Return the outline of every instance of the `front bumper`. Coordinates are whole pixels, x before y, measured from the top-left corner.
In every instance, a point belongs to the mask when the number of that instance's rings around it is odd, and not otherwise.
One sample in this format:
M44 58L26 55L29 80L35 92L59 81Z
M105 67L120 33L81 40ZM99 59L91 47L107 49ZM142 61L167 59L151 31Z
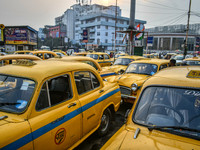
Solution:
M136 99L138 97L128 95L122 94L121 93L121 97L125 99Z

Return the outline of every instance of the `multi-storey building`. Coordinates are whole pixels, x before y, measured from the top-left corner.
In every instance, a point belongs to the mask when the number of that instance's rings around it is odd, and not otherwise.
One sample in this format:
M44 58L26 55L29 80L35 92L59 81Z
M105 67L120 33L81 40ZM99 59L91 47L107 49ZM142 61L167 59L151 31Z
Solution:
M116 29L118 31L122 31L127 30L127 29L129 25L129 18L123 17L121 15L121 10L119 6L117 8L117 17L115 13L116 6L105 6L96 4L90 5L84 5L76 4L72 6L60 17L57 17L55 20L56 23L60 23L59 19L62 18L62 23L66 25L67 30L66 31L66 35L71 39L75 39L77 43L78 43L83 46L87 45L87 49L91 49L95 47L99 47L99 46L107 50L113 50L114 44L115 34L115 18L116 17ZM126 48L126 40L122 41L125 35L124 33L117 32L116 37L116 45L118 50L125 50ZM83 39L82 34L85 29L89 30L88 31L89 39L88 38L88 43L83 43ZM140 23L142 27L147 22L145 21L136 19L135 21L135 25L139 24Z
M50 27L49 29L49 33L50 37L56 38L57 37L65 37L66 30L66 26L62 24L59 24L61 25Z

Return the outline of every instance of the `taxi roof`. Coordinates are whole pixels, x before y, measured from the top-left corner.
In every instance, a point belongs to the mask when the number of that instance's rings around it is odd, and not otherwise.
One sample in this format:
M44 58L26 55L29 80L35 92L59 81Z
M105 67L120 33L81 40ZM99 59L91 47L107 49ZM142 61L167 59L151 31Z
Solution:
M146 58L142 56L138 56L132 55L131 56L127 55L128 56L121 56L117 58L128 58L132 59L141 58Z
M33 54L42 53L47 53L55 55L54 56L58 55L54 52L50 51L46 50L47 51L41 50L39 51L34 51L30 52Z
M42 59L38 57L33 55L19 54L15 55L17 54L9 54L11 55L0 56L0 61L5 60L21 59L25 59L36 60L42 60Z
M152 59L148 58L150 59L144 59L131 62L132 63L146 63L153 64L151 63L156 64L169 63L169 60L161 59Z
M200 72L200 68L197 66L179 66L177 67L172 67L166 68L160 71L150 78L145 82L144 87L150 85L166 85L173 86L190 87L200 87L200 78L195 78L187 77L187 76L191 70L199 70Z
M24 50L20 51L15 51L15 53L22 52L33 52L30 50Z
M109 55L107 53L101 52L95 52L91 53L87 53L90 54L98 54L98 55L102 54L106 54Z
M182 61L189 61L187 60L196 61L200 61L200 59L198 57L195 57L191 58L187 58Z
M85 70L89 69L91 70L95 70L95 68L85 63L77 62L68 62L68 63L60 61L45 61L41 60L43 61L32 61L37 64L31 66L13 65L2 66L0 72L0 74L6 74L20 76L36 79L36 80L40 81L47 77L62 73L75 70L81 69Z
M83 56L67 56L69 57L54 58L56 57L48 59L48 61L52 60L61 61L89 61L94 62L94 63L98 68L100 72L102 69L98 62L92 58Z

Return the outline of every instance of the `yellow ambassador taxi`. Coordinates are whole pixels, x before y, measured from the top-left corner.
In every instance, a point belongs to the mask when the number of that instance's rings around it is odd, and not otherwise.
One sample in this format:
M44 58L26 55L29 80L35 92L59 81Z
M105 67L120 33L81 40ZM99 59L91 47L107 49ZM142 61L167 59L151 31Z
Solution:
M143 59L145 60L140 60L130 63L126 70L124 74L105 78L108 82L117 82L120 86L122 100L125 102L134 103L135 100L139 95L141 88L141 87L145 81L157 72L164 68L168 67L169 63L169 60L157 59Z
M19 54L17 55L13 54L9 54L11 55L0 56L0 66L9 65L7 64L12 64L12 62L18 60L19 59L34 60L41 60L39 57L25 54Z
M119 109L121 97L119 87L117 84L110 83L103 81L97 71L91 66L85 63L75 62L69 62L67 63L59 61L25 61L19 60L14 64L1 67L0 74L0 127L0 149L4 150L11 149L23 149L27 150L36 149L50 149L54 150L63 149L73 149L95 131L101 136L105 135L108 131L111 122L114 118L114 114Z
M14 54L28 54L33 51L29 50L24 50L22 51L15 51Z
M54 49L53 52L57 53L55 52L61 53L66 56L68 56L64 51L56 49Z
M140 150L149 149L158 149L165 150L163 149L176 150L200 150L200 118L200 71L199 67L193 66L183 66L181 67L173 67L165 69L159 72L145 82L142 88L141 93L139 97L129 113L127 121L107 143L101 148L102 150L131 149L136 149Z
M200 66L200 59L198 57L195 57L191 58L187 58L183 60L182 65L196 66Z
M102 68L105 69L106 69L114 71L116 74L120 74L120 73L124 72L129 64L130 63L137 60L145 59L145 58L141 56L137 56L131 55L133 56L122 56L117 59L112 66L107 66Z
M143 54L143 57L148 58L157 58L153 55L155 54Z
M40 51L33 51L28 54L33 55L34 55L44 60L55 57L55 56L59 56L54 52L50 51L45 50L47 51L43 50L38 50Z
M67 57L55 57L48 60L66 61L64 62L73 61L77 61L81 62L86 63L94 67L99 73L102 78L107 78L105 77L116 75L115 72L107 69L103 69L96 60L93 59L89 57L79 56L71 56Z
M80 53L74 53L70 55L72 56L85 56L89 53L85 52L78 52Z
M113 62L114 64L114 58L110 58L110 57L107 53L99 52L95 52L93 53L88 53L86 56L94 59L99 63L101 67L108 66L110 66Z

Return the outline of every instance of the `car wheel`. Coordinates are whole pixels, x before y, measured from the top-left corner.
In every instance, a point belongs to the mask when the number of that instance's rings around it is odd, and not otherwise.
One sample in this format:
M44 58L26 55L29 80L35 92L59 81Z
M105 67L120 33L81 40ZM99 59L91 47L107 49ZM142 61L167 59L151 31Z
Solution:
M97 132L99 136L103 136L108 132L111 122L111 112L109 108L106 108L103 113L102 117L101 118L101 122L100 126L97 131Z

